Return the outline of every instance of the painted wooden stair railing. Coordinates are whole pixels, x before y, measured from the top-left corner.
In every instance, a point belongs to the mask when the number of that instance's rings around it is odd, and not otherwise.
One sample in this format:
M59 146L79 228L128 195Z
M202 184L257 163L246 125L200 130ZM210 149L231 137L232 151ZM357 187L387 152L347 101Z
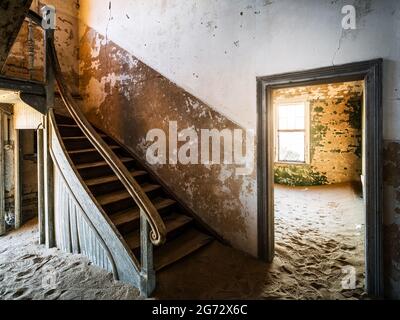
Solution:
M213 240L204 227L171 193L137 157L104 133L94 128L89 122L72 97L63 77L52 36L46 42L47 59L51 63L50 76L54 76L61 96L69 116L56 115L51 107L48 112L49 148L54 164L55 223L56 245L66 251L85 254L94 263L114 273L116 278L129 283L139 288L142 295L147 296L154 292L156 281L156 272L194 252ZM31 11L27 16L40 26L41 17ZM153 258L153 245L157 246Z

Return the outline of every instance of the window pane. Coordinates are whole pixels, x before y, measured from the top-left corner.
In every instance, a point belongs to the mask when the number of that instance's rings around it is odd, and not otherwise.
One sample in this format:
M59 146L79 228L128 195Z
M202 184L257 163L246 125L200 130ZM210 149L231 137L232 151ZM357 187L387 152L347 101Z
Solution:
M296 103L298 104L279 105L278 112L278 125L280 130L301 129L305 129L305 107L304 103Z
M279 152L278 161L282 161L305 162L305 156L304 152L305 146L305 132L278 132L278 140Z

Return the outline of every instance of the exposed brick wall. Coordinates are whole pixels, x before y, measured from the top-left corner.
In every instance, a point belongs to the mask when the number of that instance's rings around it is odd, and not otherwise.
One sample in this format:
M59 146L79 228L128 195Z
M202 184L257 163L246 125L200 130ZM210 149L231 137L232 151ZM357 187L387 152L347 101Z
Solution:
M362 129L362 116L363 82L347 82L347 83L327 84L280 89L273 91L273 100L275 107L278 103L294 101L308 101L310 110L309 117L310 142L309 146L310 160L308 164L287 164L275 163L275 182L293 185L311 185L328 184L359 181L362 169Z

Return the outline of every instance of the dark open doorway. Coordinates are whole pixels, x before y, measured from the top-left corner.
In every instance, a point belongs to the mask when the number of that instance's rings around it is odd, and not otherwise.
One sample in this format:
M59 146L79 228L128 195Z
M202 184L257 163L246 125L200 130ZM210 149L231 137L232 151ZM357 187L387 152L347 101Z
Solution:
M305 85L311 85L349 81L365 81L365 174L364 178L365 190L365 260L365 278L366 290L368 294L379 297L383 295L382 238L382 106L382 60L368 61L298 72L263 77L257 78L258 118L258 146L257 151L258 159L258 254L261 259L268 261L273 261L275 251L274 226L274 198L273 194L274 176L274 116L272 104L272 91L277 89Z

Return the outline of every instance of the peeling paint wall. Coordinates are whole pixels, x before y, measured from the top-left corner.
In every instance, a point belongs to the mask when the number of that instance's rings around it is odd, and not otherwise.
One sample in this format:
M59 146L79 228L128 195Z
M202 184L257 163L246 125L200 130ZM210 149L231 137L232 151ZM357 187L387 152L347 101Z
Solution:
M64 75L74 94L78 94L79 84L79 37L78 30L79 26L78 19L79 1L71 0L66 1L62 0L51 0L44 2L33 0L30 9L39 12L44 3L55 5L57 12L57 27L55 36L56 42L56 46ZM23 79L29 79L43 81L44 50L43 47L43 32L41 28L33 26L32 31L34 54L34 64L30 65L29 50L29 21L24 21L18 33L2 70L2 74L12 77ZM37 198L36 157L34 154L34 134L32 130L24 130L22 134L23 140L23 163L22 168L23 184L22 207L24 221L36 215L37 211ZM15 136L15 132L11 130L10 143L6 155L7 168L6 169L6 211L14 211L14 156L13 152Z
M341 64L381 57L385 59L384 65L385 137L394 140L400 121L400 101L394 99L399 97L398 91L400 80L399 64L400 56L400 2L396 0L252 0L206 0L198 1L166 0L86 0L81 2L80 16L85 23L178 85L242 126L248 128L256 128L256 77ZM355 4L357 15L357 30L345 30L341 29L341 21L344 16L341 12L342 6Z
M0 46L0 70L1 70L14 41L17 36L20 27L23 21L24 17L30 6L33 0L15 0L11 1L5 0L0 1L0 37L1 41Z
M399 256L399 198L398 173L400 134L400 2L396 0L353 0L349 1L291 0L272 1L260 0L217 1L101 0L68 1L54 0L58 13L57 47L69 84L77 91L78 68L81 76L82 106L91 120L143 157L145 148L144 138L148 130L154 128L167 129L168 120L178 121L179 128L256 128L256 77L366 60L380 57L384 59L383 82L383 103L385 150L385 267L388 297L400 297ZM168 165L155 167L159 175L208 223L239 248L256 254L256 195L257 183L255 174L243 177L235 176L231 166ZM8 72L14 75L26 75L27 65L20 61L27 58L22 50L26 43L26 28L12 50ZM343 30L341 26L341 8L347 4L354 4L357 11L357 30ZM40 65L41 57L38 51L36 76L41 76ZM79 10L80 24L78 31L77 15ZM80 48L80 60L76 57Z
M78 21L79 1L75 0L50 0L45 2L37 1L33 1L30 9L40 13L40 8L44 6L44 3L55 6L57 15L55 39L57 51L63 72L68 84L71 88L74 94L78 94L79 80L79 25ZM22 26L15 41L2 72L9 76L26 79L30 79L42 81L43 77L44 52L43 45L43 30L39 27L33 27L34 51L34 64L30 65L29 50L29 24L26 20Z
M81 93L83 100L82 105L91 121L120 141L146 161L145 154L150 143L146 141L146 135L149 130L156 128L162 129L168 135L169 121L177 121L179 131L188 128L194 128L200 137L200 129L236 129L240 127L179 87L110 41L88 27L81 40L80 54L81 58ZM253 254L256 242L255 221L255 172L247 176L236 176L234 165L178 165L158 165L154 167L157 173L203 220L234 245Z
M177 120L180 128L194 126L199 129L204 126L227 127L256 128L256 77L341 64L381 57L384 61L383 71L384 135L387 150L391 143L399 144L400 132L400 2L395 0L342 1L298 0L267 1L263 0L213 1L148 0L144 1L100 0L81 0L80 19L82 93L86 96L82 104L90 119L143 156L143 140L148 129L156 127L165 128L168 120ZM155 169L204 219L240 248L254 254L256 250L256 194L257 182L254 174L245 178L234 177L229 167L216 168L168 166L160 166ZM398 238L399 221L391 218L398 206L395 189L386 179L385 186L386 205L385 212L386 247ZM386 255L387 266L388 296L400 297L399 290L397 247L390 245ZM357 11L357 30L343 30L341 8L347 4L354 4ZM394 167L386 156L385 172Z
M274 170L276 183L292 185L318 185L360 181L362 165L361 161L362 155L362 127L362 116L363 82L358 82L340 83L278 89L273 91L273 103L275 108L281 103L304 101L309 104L309 142L309 162L304 164L290 164L276 163Z
M387 296L398 299L400 296L400 140L396 140L394 141L386 141L384 148L384 211L385 215L384 220L384 256L385 278L385 288Z

